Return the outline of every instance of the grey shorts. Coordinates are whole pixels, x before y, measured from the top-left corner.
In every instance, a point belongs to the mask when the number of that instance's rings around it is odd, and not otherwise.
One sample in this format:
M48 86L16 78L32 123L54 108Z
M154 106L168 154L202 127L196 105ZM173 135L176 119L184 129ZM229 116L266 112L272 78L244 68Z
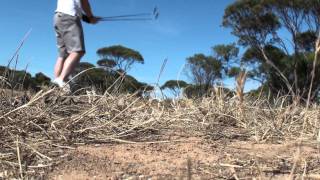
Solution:
M59 52L59 57L64 58L65 58L72 52L85 52L84 34L80 18L76 16L73 16L62 13L56 12L54 18L54 26L56 34L57 40L57 44Z

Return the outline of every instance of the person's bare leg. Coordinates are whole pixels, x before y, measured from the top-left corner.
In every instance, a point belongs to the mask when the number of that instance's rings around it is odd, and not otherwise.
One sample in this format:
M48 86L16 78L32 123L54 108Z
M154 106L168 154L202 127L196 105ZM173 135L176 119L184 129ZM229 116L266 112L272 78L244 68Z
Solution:
M59 57L58 57L56 62L54 72L55 78L58 78L60 75L63 69L64 59L65 58Z
M84 54L84 52L73 52L71 53L70 53L66 60L64 62L62 71L58 78L64 81L66 81L68 76L72 73L77 65L80 61L80 60Z

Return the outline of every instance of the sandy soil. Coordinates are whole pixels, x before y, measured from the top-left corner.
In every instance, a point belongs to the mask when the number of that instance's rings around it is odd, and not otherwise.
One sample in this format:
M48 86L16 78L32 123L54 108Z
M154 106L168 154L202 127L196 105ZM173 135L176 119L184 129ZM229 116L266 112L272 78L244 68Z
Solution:
M320 152L317 144L309 142L300 144L295 142L276 144L267 144L269 143L257 144L250 140L230 140L226 139L214 140L207 136L198 137L180 137L178 141L151 143L119 144L93 145L87 145L81 146L74 150L70 151L64 161L49 174L49 178L58 180L71 179L83 180L90 179L251 179L255 177L263 179L284 179L289 178L293 168L296 175L293 177L298 178L320 179Z

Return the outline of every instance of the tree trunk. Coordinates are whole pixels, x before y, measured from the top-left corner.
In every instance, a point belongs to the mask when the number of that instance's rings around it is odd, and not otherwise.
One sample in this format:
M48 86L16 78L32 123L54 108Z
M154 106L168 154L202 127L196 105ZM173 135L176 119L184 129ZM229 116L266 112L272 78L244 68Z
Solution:
M259 48L267 64L268 64L276 70L282 78L287 87L293 98L296 96L294 91L293 91L292 87L289 82L288 80L278 67L269 59L264 50L260 45Z
M310 104L311 97L313 85L314 80L315 76L316 67L318 58L318 55L320 51L320 32L319 32L317 40L315 46L315 52L313 64L313 68L311 74L311 80L309 90L307 102L306 108L308 108ZM320 134L320 131L319 132Z

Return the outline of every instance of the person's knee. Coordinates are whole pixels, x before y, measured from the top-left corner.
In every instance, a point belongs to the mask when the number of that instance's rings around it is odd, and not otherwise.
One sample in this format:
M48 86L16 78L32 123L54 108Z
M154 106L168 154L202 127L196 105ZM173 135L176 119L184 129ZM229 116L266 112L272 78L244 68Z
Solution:
M85 55L85 51L79 51L75 52L71 52L69 55L69 57L72 57L74 59L78 59L79 60Z
M78 56L83 57L84 56L86 52L85 51L81 51L77 53L80 55Z

